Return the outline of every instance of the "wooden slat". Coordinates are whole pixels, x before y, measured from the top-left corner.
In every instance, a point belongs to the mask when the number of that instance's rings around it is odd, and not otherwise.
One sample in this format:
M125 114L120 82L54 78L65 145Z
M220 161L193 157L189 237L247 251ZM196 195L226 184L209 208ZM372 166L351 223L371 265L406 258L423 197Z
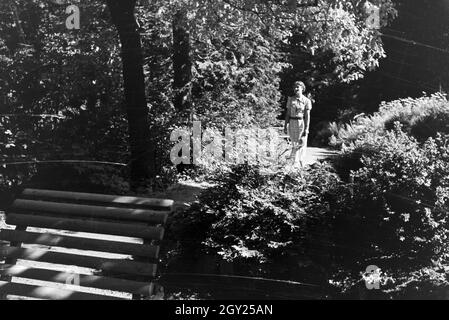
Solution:
M35 286L24 284L4 282L5 281L0 281L0 295L2 294L22 296L42 299L61 300L124 300L123 298L99 295L54 288L45 287L41 286Z
M129 207L148 208L155 208L159 210L165 210L170 211L173 204L173 200L163 199L156 199L137 197L123 196L107 195L99 194L81 193L61 191L31 189L30 189L25 189L22 193L23 197L31 198L54 199L65 199L75 201L83 201L112 204L112 206L119 205L125 205Z
M121 223L103 222L91 220L70 219L66 219L51 217L10 213L6 214L6 223L12 225L27 225L33 227L84 232L115 235L154 240L162 240L164 232L164 229L160 227L150 227L143 225L136 225Z
M156 264L137 262L129 260L122 260L88 256L37 249L11 247L9 246L0 247L0 257L43 262L57 264L76 266L90 268L98 270L102 272L106 275L135 275L143 277L154 277L156 272Z
M113 220L114 219L122 221L138 221L156 224L165 224L167 219L168 214L165 212L155 211L140 209L132 209L112 207L93 206L89 205L73 204L62 203L42 201L18 199L17 198L9 209L10 211L31 212L42 212L72 216L78 216L109 219Z
M22 266L12 266L7 265L3 266L0 266L0 274L3 275L13 277L17 277L65 284L72 279L80 280L75 284L84 287L85 287L123 292L146 296L150 296L153 289L153 284L135 281L97 276L87 275L79 275L71 273L62 272L51 270L35 268L31 268Z
M156 276L157 264L151 262L157 259L159 247L150 244L152 240L162 240L164 231L163 227L147 225L164 225L173 206L173 200L67 192L47 190L26 189L7 212L6 221L10 225L35 227L52 229L104 234L144 239L144 244L139 244L44 233L29 232L18 230L0 230L0 239L10 242L10 246L0 245L0 260L12 261L12 264L0 271L0 276L8 280L12 277L16 277L65 284L68 278L76 278L79 285L83 287L131 293L135 297L151 295L154 285L148 282ZM0 285L0 296L4 294L43 299L108 299L109 297L96 294L82 293L69 290L13 283L2 281ZM25 267L14 265L16 259L89 268L98 271L103 276L79 275L40 268ZM19 243L123 254L133 256L135 260L114 259L45 250L37 248L21 248L12 244Z
M138 256L154 259L158 258L159 247L150 245L129 243L119 242L113 241L64 236L46 233L38 233L10 230L0 230L0 239L14 243L18 242L21 243L42 245L94 251L106 252Z

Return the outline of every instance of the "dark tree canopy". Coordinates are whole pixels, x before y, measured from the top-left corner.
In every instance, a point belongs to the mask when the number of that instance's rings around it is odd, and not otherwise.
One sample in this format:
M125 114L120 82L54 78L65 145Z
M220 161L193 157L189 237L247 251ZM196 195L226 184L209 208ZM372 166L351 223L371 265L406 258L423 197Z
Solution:
M76 157L85 160L100 160L126 163L131 169L131 180L139 184L148 178L153 179L169 165L169 131L191 116L218 127L226 125L243 126L254 124L265 126L276 124L291 82L299 77L306 78L313 94L324 88L355 81L377 66L384 53L379 31L366 24L369 14L361 1L340 0L298 1L296 6L290 1L181 0L173 1L97 1L80 3L81 30L67 30L65 24L67 3L63 1L32 0L9 0L1 3L0 38L0 63L5 71L0 75L2 112L19 114L19 117L3 117L5 154L20 159L40 159ZM373 4L380 5L380 23L385 26L396 14L390 0L375 0ZM28 120L36 115L34 124Z

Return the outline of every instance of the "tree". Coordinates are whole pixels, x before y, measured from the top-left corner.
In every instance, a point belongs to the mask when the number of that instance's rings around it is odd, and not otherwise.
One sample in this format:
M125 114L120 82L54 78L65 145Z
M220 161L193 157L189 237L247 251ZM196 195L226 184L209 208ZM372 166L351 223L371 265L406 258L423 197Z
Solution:
M174 104L175 110L179 113L181 117L187 117L191 111L191 93L192 71L191 49L189 28L188 30L186 12L180 8L174 15L173 20L173 78L174 100Z
M134 186L138 185L147 179L154 177L156 173L154 163L154 147L151 142L148 118L148 109L145 91L145 82L143 68L143 53L138 25L134 13L136 5L136 0L106 0L113 22L117 29L121 44L121 52L123 67L123 75L125 95L125 104L127 115L129 131L129 141L131 149L131 180Z
M113 163L127 163L129 151L127 138L128 134L126 116L120 105L123 94L118 40L105 5L97 1L80 4L82 21L81 30L66 30L66 6L46 0L9 0L0 3L0 62L2 71L0 75L0 129L9 134L0 136L0 148L3 161L9 162L43 160L74 160L63 164L55 162L51 165L28 166L24 164L2 168L0 174L3 183L5 177L24 176L13 171L31 171L36 168L41 172L46 169L52 173L46 181L49 186L70 181L57 173L57 167L66 172L75 172L89 179L97 179L106 170L101 179L104 186L115 175L122 177L125 171L114 165L98 166L77 163L76 161L105 161ZM13 14L10 4L16 4L17 15ZM122 190L127 188L126 181L120 178L124 182Z
M33 123L23 118L8 119L7 127L12 133L5 145L17 149L20 156L42 159L42 150L52 150L44 154L46 158L64 157L63 152L71 157L76 154L82 159L127 161L127 153L131 153L131 176L134 186L160 172L156 161L168 155L167 131L180 122L178 117L191 111L212 125L272 125L279 111L281 96L279 90L280 72L293 63L289 56L295 54L298 46L311 60L317 53L320 60L331 59L329 72L336 82L352 81L376 65L383 53L378 33L365 26L366 13L359 1L333 0L313 2L303 5L291 6L291 1L175 0L164 2L153 0L137 5L137 1L95 1L81 4L81 29L68 31L65 27L65 8L48 0L9 0L0 3L0 62L5 71L0 76L0 91L6 111L13 111L26 116L48 113L58 116ZM292 32L299 24L306 37L295 48L291 41ZM386 19L391 16L390 0L375 0L383 6L382 15ZM29 137L22 143L11 144L23 130ZM105 2L112 18L112 25L104 7ZM124 89L124 108L119 108L123 93ZM16 4L16 13L10 7L10 3ZM312 64L308 70L317 70Z
M225 123L240 118L241 124L255 118L274 118L269 110L283 101L274 91L278 91L279 73L283 69L281 92L287 95L292 82L300 78L306 81L314 94L319 95L330 86L356 81L378 66L379 60L385 57L379 31L367 24L370 12L366 10L367 1L336 0L298 1L222 0L218 1L202 0L173 0L163 6L161 18L167 21L175 11L174 23L174 76L175 88L192 88L196 115L209 120L219 117L226 117ZM380 9L379 15L381 26L385 26L394 18L396 13L391 0L373 0ZM192 84L188 85L190 61L193 67ZM177 110L183 109L180 98L175 98ZM185 61L185 69L180 68L176 60ZM187 89L179 96L187 98ZM176 27L182 20L182 28ZM261 117L261 110L266 111ZM191 43L189 54L189 38Z

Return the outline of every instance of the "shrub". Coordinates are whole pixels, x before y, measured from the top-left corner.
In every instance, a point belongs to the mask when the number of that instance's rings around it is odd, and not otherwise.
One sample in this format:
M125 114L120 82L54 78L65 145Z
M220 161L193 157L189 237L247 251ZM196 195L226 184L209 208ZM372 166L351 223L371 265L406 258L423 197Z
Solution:
M338 283L345 288L360 285L360 272L370 265L378 265L388 276L385 294L408 296L411 283L406 281L406 275L415 274L415 282L420 282L423 289L433 287L422 277L418 276L426 268L437 273L435 263L447 264L449 237L447 215L449 204L449 152L447 148L449 137L441 135L430 139L422 145L417 140L401 130L401 125L396 123L396 128L384 135L367 135L364 140L358 140L345 154L359 154L361 161L361 167L351 173L353 194L346 202L346 210L341 210L335 222L334 242L337 249L336 256L341 258L337 263L343 271ZM431 293L423 291L422 296ZM349 274L352 280L347 283Z
M254 262L258 273L268 273L286 277L286 272L292 277L300 277L294 275L298 268L299 261L309 261L313 251L322 249L328 236L328 226L324 222L329 220L330 207L339 202L340 194L334 194L329 190L336 190L340 182L338 178L327 165L318 165L312 170L294 173L276 172L262 173L256 166L240 165L233 167L231 171L222 175L218 184L201 195L198 203L185 212L176 216L171 227L173 233L177 235L185 247L202 245L205 251L220 254L225 260L249 263ZM326 260L326 255L329 250L323 250L324 254L320 258ZM315 264L320 264L319 259L313 259Z
M439 134L423 143L408 134L399 122L391 131L369 133L346 148L340 160L352 159L354 163L347 165L348 182L343 182L329 165L323 164L295 173L269 171L264 173L257 167L245 165L236 166L216 177L216 186L205 191L197 202L188 210L175 216L171 228L185 250L199 248L203 251L221 255L224 259L246 263L248 274L301 281L329 281L335 285L335 296L359 297L359 289L366 288L361 274L370 264L382 268L382 290L372 296L379 298L443 297L447 286L449 236L447 214L449 205L449 135Z
M329 141L331 146L337 148L341 148L350 145L359 139L364 139L367 135L374 134L383 134L394 129L394 122L400 122L403 126L403 130L416 138L421 142L425 141L430 137L436 137L437 133L449 133L449 104L445 95L437 93L430 96L425 96L417 99L407 98L381 104L379 111L371 115L361 115L348 124L343 124L331 123L328 128L328 132L322 133L324 135L331 136Z
M263 170L274 170L287 166L289 157L291 152L291 145L287 140L281 137L279 131L273 128L269 128L247 127L243 128L237 127L228 127L228 131L222 130L208 123L208 127L202 127L201 146L202 153L195 165L184 165L190 169L184 171L183 173L191 179L198 181L207 181L214 182L217 178L220 179L224 174L229 173L236 164L245 163L259 167ZM192 145L199 142L194 136L191 140ZM192 159L193 157L193 148L190 149ZM189 129L183 128L184 131Z

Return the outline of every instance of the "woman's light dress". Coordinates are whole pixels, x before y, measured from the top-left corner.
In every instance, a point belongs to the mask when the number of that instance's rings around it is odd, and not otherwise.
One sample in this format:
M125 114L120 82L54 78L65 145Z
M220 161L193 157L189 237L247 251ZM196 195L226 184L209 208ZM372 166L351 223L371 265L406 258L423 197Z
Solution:
M293 144L301 144L303 141L302 136L303 136L305 124L304 123L304 114L306 110L310 111L312 108L312 104L310 100L304 96L300 97L302 98L289 97L287 107L287 111L289 114L290 119L289 122L289 135L291 140Z
M302 167L303 165L303 159L305 155L306 139L307 138L303 137L305 126L304 119L304 115L306 111L310 111L312 109L312 105L311 100L303 96L300 98L292 97L288 97L287 110L289 117L289 135L292 142L292 152L290 158L295 166L298 164Z

